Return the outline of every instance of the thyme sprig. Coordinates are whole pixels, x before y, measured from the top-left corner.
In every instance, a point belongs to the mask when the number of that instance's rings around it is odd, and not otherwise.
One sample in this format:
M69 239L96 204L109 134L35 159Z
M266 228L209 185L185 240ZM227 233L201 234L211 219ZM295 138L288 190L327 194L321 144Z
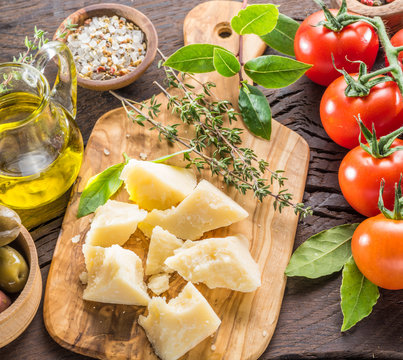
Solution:
M260 159L252 149L242 146L241 136L244 129L233 127L225 127L225 120L228 119L229 126L236 121L238 114L227 100L216 100L211 90L215 85L211 82L203 84L198 81L201 86L201 92L197 93L193 85L187 84L188 74L176 73L172 68L164 67L168 88L180 89L182 96L170 94L160 83L154 82L168 99L167 108L177 115L183 124L191 125L194 130L194 135L191 139L180 136L178 130L182 123L165 125L157 120L161 105L153 95L150 103L140 103L123 97L112 91L109 92L121 101L130 119L143 127L147 121L151 125L151 129L156 129L159 133L159 139L165 139L172 143L177 143L191 150L190 152L184 154L184 158L188 163L188 167L193 166L199 171L207 168L215 175L221 175L226 183L233 186L244 195L249 190L253 191L255 197L260 201L269 195L274 198L273 206L280 211L285 207L292 207L295 213L304 217L312 213L311 209L300 203L296 204L292 202L292 195L284 186L287 178L283 176L284 170L271 170L267 161ZM275 182L280 190L275 194L271 189ZM191 151L195 156L191 158L190 153ZM264 175L270 173L269 179Z

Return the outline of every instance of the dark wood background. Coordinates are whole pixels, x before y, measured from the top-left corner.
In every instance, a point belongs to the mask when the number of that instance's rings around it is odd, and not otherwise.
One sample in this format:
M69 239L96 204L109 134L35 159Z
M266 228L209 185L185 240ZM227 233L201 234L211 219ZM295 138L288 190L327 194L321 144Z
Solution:
M339 293L341 278L340 273L319 280L289 279L277 328L271 343L260 359L301 359L324 358L332 359L351 358L371 359L376 358L403 359L403 291L381 291L381 296L371 315L347 333L339 333L342 322ZM286 88L273 91L265 90L275 119L296 131L306 139L311 149L311 159L304 201L315 209L315 215L299 223L295 244L297 246L310 236L320 231L336 225L364 220L343 199L337 182L337 170L346 150L332 143L322 128L319 116L319 102L324 89L303 77L297 83ZM50 38L64 18L81 7L101 1L57 0L0 0L0 62L10 61L13 56L24 50L24 36L33 34L34 25L49 32ZM163 0L114 1L135 7L152 20L158 32L160 48L167 56L183 45L182 25L185 16L194 6L203 1ZM0 350L0 359L48 360L61 359L88 359L64 349L55 343L47 333L43 322L42 305L32 323L21 337ZM120 105L109 93L95 92L79 88L77 121L86 142L97 119L106 112ZM31 230L36 243L42 275L45 286L53 251L62 221L61 216ZM153 80L162 78L154 63L140 80L120 92L136 100L146 99L159 90L151 85ZM279 11L299 21L318 9L312 0L273 0L273 3L282 5Z

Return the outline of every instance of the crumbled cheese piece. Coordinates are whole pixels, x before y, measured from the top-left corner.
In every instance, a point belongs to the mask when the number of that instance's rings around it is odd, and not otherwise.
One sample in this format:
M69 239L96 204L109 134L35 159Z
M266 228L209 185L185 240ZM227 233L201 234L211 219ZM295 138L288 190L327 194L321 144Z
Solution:
M83 249L88 275L88 284L83 293L83 300L96 301L106 303L133 305L140 305L144 306L148 304L149 298L143 279L143 269L141 259L131 250L124 249L118 245L113 245L107 248L84 244Z
M211 350L214 352L216 350L216 346L214 345L215 344L211 345Z
M107 247L114 244L123 245L128 240L130 236L137 228L139 222L145 219L147 211L139 209L137 205L112 200L108 200L106 204L97 209L89 231L86 238L86 244L97 246Z
M203 179L197 186L176 208L172 208L164 211L154 210L148 214L145 220L139 224L139 228L149 237L153 229L157 224L179 238L184 239L196 240L202 236L205 232L229 225L240 220L244 219L248 216L248 212L212 184Z
M265 329L262 333L263 337L266 337L267 336L267 332Z
M84 272L86 271L82 272L79 276L79 278L82 284L85 285L88 283L88 272Z
M169 281L170 275L165 273L163 274L158 274L151 276L148 282L148 287L151 291L157 295L159 295L169 289Z
M248 249L248 240L242 235L230 236L223 238L210 238L197 241L186 241L183 246L175 251L175 255L166 259L165 264L177 272L186 280L195 283L201 282L207 285L210 289L221 287L243 292L251 292L257 289L261 284L261 275L257 264L252 257Z
M158 226L156 226L153 230L151 237L146 263L146 267L145 271L146 275L150 275L155 274L162 272L173 272L163 263L166 259L174 254L174 250L182 246L184 242L171 234L167 231Z
M75 236L71 239L72 243L78 243L80 240L80 235L77 235Z
M196 187L196 178L192 170L174 166L146 161L142 161L131 159L124 168L121 175L121 179L125 182L125 186L130 196L130 199L146 210L158 209L163 210L176 205L186 197Z
M106 156L109 156L110 155L110 151L108 149L104 148L104 151L103 151Z
M148 156L147 155L146 153L140 153L139 155L141 160L146 160Z
M199 291L189 282L177 297L166 303L164 299L160 297L155 297L150 300L148 307L148 317L140 316L138 322L143 328L157 355L163 360L177 360L183 355L199 343L216 331L221 322L207 301Z

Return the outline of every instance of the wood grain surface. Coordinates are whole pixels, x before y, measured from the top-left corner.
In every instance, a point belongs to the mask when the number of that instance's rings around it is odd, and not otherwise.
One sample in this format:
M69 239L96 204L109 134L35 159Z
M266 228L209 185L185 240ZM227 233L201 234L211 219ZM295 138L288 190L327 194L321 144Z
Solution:
M79 197L88 179L107 167L122 161L122 153L126 152L130 157L140 159L140 153L145 154L150 160L182 149L158 140L158 132L150 132L146 127L134 126L122 107L103 115L96 123L87 145L82 168L63 222L61 235L57 243L48 277L44 303L44 318L46 327L52 337L61 345L79 353L104 359L134 359L138 360L157 359L152 350L143 330L137 323L138 316L145 313L145 307L125 306L87 302L82 299L83 286L79 280L79 274L86 269L81 250L92 216L76 219ZM260 203L250 194L243 196L234 189L225 187L223 181L205 171L201 177L211 181L246 209L250 215L248 219L228 227L209 232L208 237L219 237L242 232L249 239L251 254L258 263L262 274L262 286L253 293L243 293L222 289L211 290L202 285L198 287L222 321L213 338L206 339L182 358L191 360L214 359L239 360L243 359L256 360L265 350L274 332L281 306L285 285L284 271L292 251L297 223L297 219L291 208L279 213L273 211L272 198ZM289 181L289 191L294 194L296 202L300 202L303 196L309 159L309 148L305 141L293 131L274 121L272 132L272 141L268 142L248 134L245 129L244 145L254 149L258 156L266 160L275 169L283 169ZM187 15L184 27L185 43L213 43L238 53L239 37L235 33L226 38L219 37L220 29L240 10L241 2L215 1L199 5ZM237 105L239 77L225 78L215 73L196 75L201 82L212 81L217 85L212 91L216 99L226 99ZM264 43L256 36L245 36L244 41L243 58L247 60L261 55L265 49ZM145 265L149 242L138 230L125 245L141 257ZM178 119L166 108L167 98L161 93L156 99L163 104L157 119L165 124L177 123ZM172 276L170 290L162 295L168 298L176 297L186 283L179 275ZM128 201L128 193L123 188L117 195L117 200ZM81 241L74 245L70 239L78 235ZM172 159L178 166L181 159ZM108 150L109 154L105 156L104 149ZM216 347L215 351L210 350L212 345Z
M314 280L288 278L279 319L273 338L260 360L291 359L403 359L402 324L403 308L403 291L391 291L381 290L381 296L371 315L346 334L339 333L342 322L339 291L341 283L340 273L325 278ZM347 151L331 142L322 128L319 113L319 104L324 88L303 77L296 83L284 89L272 90L263 90L271 105L274 117L278 121L300 134L310 145L311 158L304 198L305 203L315 208L314 216L301 221L298 225L294 249L310 236L329 227L341 224L362 221L363 217L356 213L346 202L340 192L337 179L338 166ZM101 1L97 0L66 0L62 1L40 0L1 0L0 5L0 28L1 42L0 62L10 61L18 53L24 51L24 37L32 33L35 25L47 31L52 35L64 18L80 8ZM203 0L166 0L115 0L115 2L135 7L149 17L157 29L161 49L167 56L183 45L183 22L187 13ZM61 348L48 334L43 323L42 305L30 326L19 338L0 350L0 359L49 360L79 360L90 359ZM79 88L77 121L86 142L96 121L102 114L119 106L119 102L106 93L95 92ZM62 223L62 212L58 210L49 221L32 229L32 236L36 242L43 281L45 285L53 252ZM163 77L154 63L137 82L119 91L120 94L140 100L149 98L158 91L151 83L156 79L161 81ZM280 6L280 11L300 22L308 15L319 10L312 0L272 0ZM380 51L377 63L378 67L383 64L383 55ZM267 49L265 54L276 54L275 50ZM265 3L261 0L256 1L250 3Z

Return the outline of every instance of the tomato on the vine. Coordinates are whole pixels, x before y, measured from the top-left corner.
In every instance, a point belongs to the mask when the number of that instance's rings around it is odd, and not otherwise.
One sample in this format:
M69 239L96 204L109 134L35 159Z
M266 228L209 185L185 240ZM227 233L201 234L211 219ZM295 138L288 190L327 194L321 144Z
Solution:
M360 224L354 232L351 245L354 259L361 273L374 284L383 288L393 290L403 289L403 220L395 220L386 218L382 213L378 215L367 219Z
M331 139L341 146L351 149L359 145L359 127L356 118L359 114L366 127L372 128L373 123L378 136L383 136L403 126L403 98L396 83L392 81L384 82L376 85L370 89L370 93L366 96L360 97L349 97L345 95L345 91L347 84L344 77L341 76L329 85L323 95L320 105L320 117L325 130ZM353 78L358 78L354 74Z
M344 68L347 72L352 73L358 72L359 64L350 61L362 60L369 68L373 67L379 47L379 41L376 31L368 24L362 21L359 21L346 26L340 32L335 32L322 25L317 26L319 22L326 20L325 16L323 11L318 11L305 19L300 26L295 36L294 45L295 54L297 60L314 65L305 73L313 82L326 86L341 75L334 67L331 56L334 55L335 66L339 69ZM337 15L337 10L330 9L331 13Z
M338 174L339 184L344 197L349 204L358 212L366 217L370 217L379 214L378 204L379 190L381 179L385 180L384 202L387 208L393 208L394 200L394 186L399 180L400 176L403 171L403 149L395 151L391 155L381 158L377 158L369 154L359 146L348 152L341 163ZM403 140L396 139L391 146L392 149L398 146L403 146Z
M391 43L394 47L403 46L403 29L400 29L391 39ZM398 58L400 65L402 68L403 70L403 51L399 53ZM389 66L389 63L386 57L385 58L385 62L386 66Z

